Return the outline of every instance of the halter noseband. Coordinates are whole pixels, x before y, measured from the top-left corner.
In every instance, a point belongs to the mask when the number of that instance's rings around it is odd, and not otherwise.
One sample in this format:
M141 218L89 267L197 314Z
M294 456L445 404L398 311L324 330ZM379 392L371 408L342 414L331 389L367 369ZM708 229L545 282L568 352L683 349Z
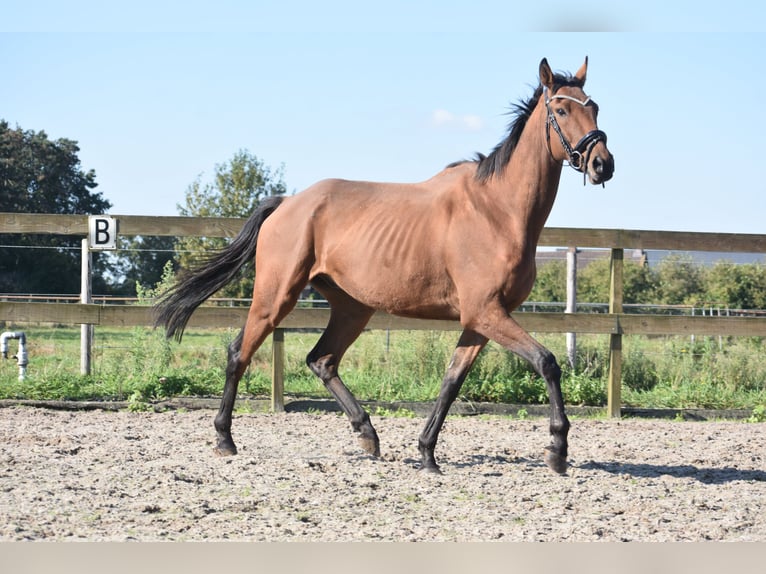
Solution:
M603 142L606 146L607 136L602 130L592 130L584 135L574 147L568 142L561 129L550 107L550 102L555 99L566 99L578 103L584 107L589 103L591 98L587 97L584 101L578 99L571 96L561 94L548 97L548 88L544 87L544 94L547 113L546 120L546 141L549 153L553 157L550 145L550 125L558 135L562 146L567 154L569 165L575 170L583 173L584 186L586 182L586 170L593 147L599 142Z

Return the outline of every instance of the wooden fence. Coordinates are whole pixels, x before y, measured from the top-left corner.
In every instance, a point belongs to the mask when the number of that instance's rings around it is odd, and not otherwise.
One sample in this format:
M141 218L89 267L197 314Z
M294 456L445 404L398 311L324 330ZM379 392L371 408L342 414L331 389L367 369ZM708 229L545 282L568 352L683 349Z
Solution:
M610 336L610 358L607 411L610 417L619 417L621 404L622 335L701 335L766 336L766 317L745 317L632 315L623 313L623 255L625 249L645 249L766 253L766 235L598 229L545 228L538 246L607 248L611 250L609 312L605 314L575 313L514 313L514 318L529 332L602 334ZM137 306L55 303L0 302L0 320L20 324L38 322L111 326L147 326L152 324L150 308ZM227 218L117 216L120 235L232 237L242 228L245 219ZM284 334L287 329L324 328L329 318L329 310L297 308L287 317L273 335L272 407L276 412L284 408ZM88 231L88 216L0 213L0 233L51 234L86 236ZM380 312L369 322L368 329L411 330L461 330L460 324L452 321L420 320L397 317ZM247 308L203 306L196 311L189 324L195 327L215 327L244 324Z

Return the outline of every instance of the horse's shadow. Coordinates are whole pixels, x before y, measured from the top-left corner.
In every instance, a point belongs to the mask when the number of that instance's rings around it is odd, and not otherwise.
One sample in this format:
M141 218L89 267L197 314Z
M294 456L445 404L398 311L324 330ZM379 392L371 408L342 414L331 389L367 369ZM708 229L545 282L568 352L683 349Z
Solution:
M627 475L637 478L655 478L663 476L669 476L677 478L691 478L701 483L714 485L740 481L751 481L766 482L766 471L728 467L717 468L699 467L692 465L660 465L641 463L617 462L613 461L605 462L589 461L573 466L577 469L602 471L615 475Z
M677 478L690 478L704 484L717 485L740 481L749 481L766 482L766 471L728 467L717 468L699 467L692 465L668 465L611 461L602 462L594 461L588 461L580 463L573 463L567 474L571 475L578 470L605 472L616 476L627 475L636 478L658 478L662 476L669 476ZM536 460L524 457L514 457L479 455L471 455L466 459L455 461L444 461L442 468L489 467L496 467L497 463L522 465L527 471L547 467L542 460ZM414 459L405 459L405 463L418 468L419 462ZM490 475L500 474L497 472L489 472Z

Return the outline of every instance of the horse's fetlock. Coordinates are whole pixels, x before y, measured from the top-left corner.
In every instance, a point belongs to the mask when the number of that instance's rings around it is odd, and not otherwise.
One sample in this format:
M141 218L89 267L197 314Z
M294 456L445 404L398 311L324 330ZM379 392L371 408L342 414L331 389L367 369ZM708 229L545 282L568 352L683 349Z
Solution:
M355 432L361 432L367 427L373 428L369 414L363 409L358 418L354 418L350 420L352 428Z
M568 433L571 425L568 419L566 417L562 420L551 422L550 427L550 433L555 436L563 436L565 437Z
M218 433L230 434L232 422L230 418L216 417L214 420L214 427Z

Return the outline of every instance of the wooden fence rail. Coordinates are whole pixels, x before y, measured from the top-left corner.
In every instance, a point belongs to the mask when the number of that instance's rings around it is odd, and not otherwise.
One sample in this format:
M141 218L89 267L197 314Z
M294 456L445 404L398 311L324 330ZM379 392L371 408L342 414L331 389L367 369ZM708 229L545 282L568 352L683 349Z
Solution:
M606 229L562 228L549 227L543 229L538 245L542 247L574 247L675 250L755 253L766 253L766 234L742 234ZM111 215L119 221L119 235L232 237L240 230L245 220L241 218L185 217L179 216L141 216ZM0 233L21 234L52 234L86 236L88 231L88 216L14 213L0 213Z
M647 249L766 253L766 235L596 229L545 228L541 236L539 246L611 248L611 272L609 314L571 313L514 313L514 318L530 332L603 334L610 336L610 361L607 411L613 417L620 416L621 361L622 335L705 335L766 336L766 317L741 317L634 315L622 313L622 264L624 249ZM142 306L47 303L0 302L0 320L19 324L42 322L112 326L147 326L152 324L151 308ZM234 218L150 217L117 215L120 235L145 235L230 237L236 235L245 220ZM0 233L87 235L87 216L34 214L0 213ZM324 328L329 320L329 310L297 308L284 319L273 338L272 409L283 410L284 332L289 329ZM452 321L418 320L377 313L369 323L368 329L413 330L460 330L460 324ZM247 308L207 306L199 307L188 325L196 327L238 326L244 324Z

